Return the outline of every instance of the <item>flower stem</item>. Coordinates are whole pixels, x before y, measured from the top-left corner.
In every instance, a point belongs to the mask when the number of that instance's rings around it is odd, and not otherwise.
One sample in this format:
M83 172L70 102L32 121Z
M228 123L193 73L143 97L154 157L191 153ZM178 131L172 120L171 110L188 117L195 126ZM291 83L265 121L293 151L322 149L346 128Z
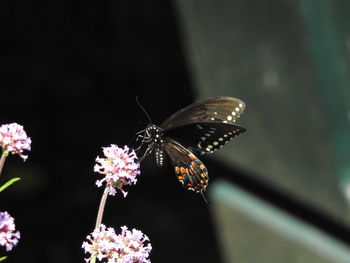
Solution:
M95 229L99 228L100 224L101 224L104 211L104 209L108 195L108 188L107 185L104 191L101 199L97 216L96 222Z
M8 155L8 152L7 151L3 151L0 159L0 175L1 175L3 167L5 160Z
M101 225L104 211L104 209L108 195L108 188L106 185L106 188L104 190L99 206L96 222L95 227L95 229L98 229L100 226ZM96 261L96 255L93 255L90 260L90 263L95 263Z

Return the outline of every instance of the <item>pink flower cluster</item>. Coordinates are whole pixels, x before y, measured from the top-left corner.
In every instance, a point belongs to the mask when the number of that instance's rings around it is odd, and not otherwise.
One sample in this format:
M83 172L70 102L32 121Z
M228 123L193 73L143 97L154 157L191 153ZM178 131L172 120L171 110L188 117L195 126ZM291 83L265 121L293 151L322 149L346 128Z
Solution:
M106 176L102 179L96 181L96 185L100 187L105 182L106 182L110 195L115 195L116 192L115 188L117 188L123 193L124 197L127 195L127 192L122 189L124 185L136 184L137 180L136 178L140 173L139 167L139 163L137 163L137 157L134 150L130 150L126 145L124 148L120 148L117 146L112 144L110 147L103 147L103 151L105 158L97 157L96 159L96 163L94 167L94 171Z
M16 123L13 123L9 124L5 124L0 126L0 145L2 148L4 152L10 152L13 154L19 154L22 159L26 160L28 156L22 154L24 150L30 150L31 140L27 135L22 126Z
M17 245L18 241L20 237L20 234L17 230L15 233L15 228L14 219L6 212L0 212L0 244L1 246L5 246L7 251L10 251L13 247L13 246Z
M152 248L150 243L144 244L150 239L140 231L135 229L130 232L126 226L121 227L122 231L118 236L112 227L106 229L105 225L101 224L99 229L95 229L92 234L87 236L88 242L83 242L83 246L85 253L89 253L92 255L86 260L87 262L94 256L101 261L106 259L108 263L151 263L148 258Z

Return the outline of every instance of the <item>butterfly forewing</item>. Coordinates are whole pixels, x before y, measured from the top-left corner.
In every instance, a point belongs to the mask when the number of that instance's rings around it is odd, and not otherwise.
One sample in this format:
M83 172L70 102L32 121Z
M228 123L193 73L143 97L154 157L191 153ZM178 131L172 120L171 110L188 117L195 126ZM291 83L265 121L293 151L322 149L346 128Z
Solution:
M164 147L170 158L174 167L177 178L184 186L185 188L199 192L204 191L206 188L209 180L207 168L205 166L196 156L176 141L169 138L165 138Z
M233 124L239 117L243 112L245 108L244 102L238 99L229 97L217 97L198 102L190 105L176 112L166 119L160 126L161 128L166 129L171 129L176 127L199 122L204 122L217 123L219 122Z

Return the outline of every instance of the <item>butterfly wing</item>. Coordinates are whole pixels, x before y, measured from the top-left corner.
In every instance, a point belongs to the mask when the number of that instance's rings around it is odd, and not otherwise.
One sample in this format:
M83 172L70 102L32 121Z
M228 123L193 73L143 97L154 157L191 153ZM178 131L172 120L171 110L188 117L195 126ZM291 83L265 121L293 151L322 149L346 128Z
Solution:
M223 146L229 141L233 138L245 132L246 129L237 125L224 123L195 123L177 127L164 132L164 136L172 138L181 143L185 147L194 152L197 152L201 154L211 153L219 149Z
M180 142L182 145L191 150L203 154L212 152L220 148L233 138L241 134L246 131L246 129L235 124L235 122L243 112L245 108L244 102L238 99L229 97L217 97L201 101L190 105L178 111L165 120L160 126L163 130L163 136L172 138Z
M228 97L215 97L192 104L176 112L166 119L160 126L163 130L171 129L176 127L183 126L188 124L205 122L210 123L226 123L233 124L239 117L243 112L245 108L244 102L236 98Z
M208 184L209 177L208 176L208 171L204 164L193 154L179 143L174 140L170 138L164 138L164 148L171 160L174 167L177 178L184 186L187 190L193 190L197 192L204 192Z

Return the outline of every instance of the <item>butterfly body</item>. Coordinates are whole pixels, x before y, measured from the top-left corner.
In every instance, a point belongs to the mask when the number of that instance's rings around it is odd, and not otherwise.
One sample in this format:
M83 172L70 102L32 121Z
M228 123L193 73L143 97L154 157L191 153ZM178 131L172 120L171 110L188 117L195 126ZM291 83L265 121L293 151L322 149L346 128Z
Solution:
M187 189L202 193L205 191L209 180L208 171L204 164L199 160L196 154L207 154L219 149L234 137L243 133L246 129L235 124L235 122L244 110L245 104L239 99L228 97L217 97L201 101L190 105L174 113L158 126L150 123L143 131L139 132L136 141L140 143L136 149L138 153L144 149L144 151L140 160L141 161L154 150L158 167L163 165L165 152L169 156L174 167L177 178L184 186Z

